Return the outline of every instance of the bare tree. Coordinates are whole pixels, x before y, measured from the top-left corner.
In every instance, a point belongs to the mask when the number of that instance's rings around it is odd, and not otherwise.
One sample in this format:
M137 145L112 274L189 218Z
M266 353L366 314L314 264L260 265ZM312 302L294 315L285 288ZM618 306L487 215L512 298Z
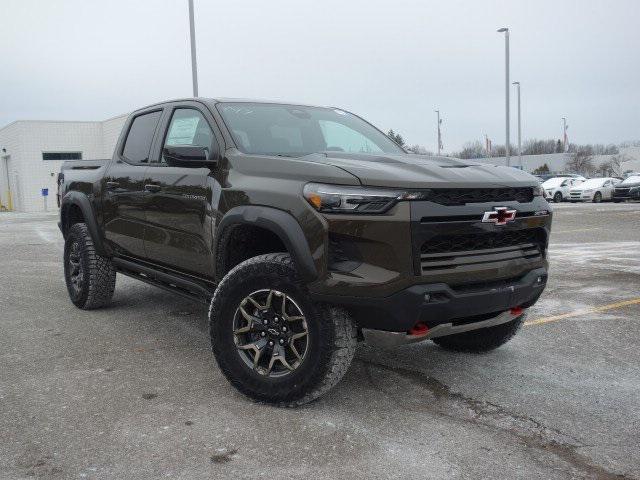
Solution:
M433 152L429 151L425 147L418 144L416 144L405 148L410 152L415 154L426 155L433 155Z
M607 161L600 166L600 171L606 176L621 176L623 172L622 171L622 164L630 158L624 154L615 154Z
M567 170L576 173L589 176L591 174L596 170L593 164L593 149L590 145L578 147L571 155L571 159L566 165Z
M482 145L480 141L473 141L465 144L460 152L455 155L459 158L466 159L481 158L486 156L486 152Z

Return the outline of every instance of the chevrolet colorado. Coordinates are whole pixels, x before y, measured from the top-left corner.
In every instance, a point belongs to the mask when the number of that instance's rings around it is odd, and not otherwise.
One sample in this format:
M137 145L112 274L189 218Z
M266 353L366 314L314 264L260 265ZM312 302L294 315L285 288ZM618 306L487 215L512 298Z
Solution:
M536 178L519 170L446 158L408 154L387 136L361 118L340 109L242 100L186 99L155 104L132 113L123 128L112 159L106 162L74 162L59 175L60 227L65 240L64 271L70 300L82 310L107 306L114 292L117 272L184 296L208 303L212 349L223 374L239 390L255 400L283 405L298 405L313 400L332 388L347 371L359 339L388 346L431 339L441 347L455 351L486 352L507 342L523 324L526 309L537 301L547 282L547 249L552 213Z

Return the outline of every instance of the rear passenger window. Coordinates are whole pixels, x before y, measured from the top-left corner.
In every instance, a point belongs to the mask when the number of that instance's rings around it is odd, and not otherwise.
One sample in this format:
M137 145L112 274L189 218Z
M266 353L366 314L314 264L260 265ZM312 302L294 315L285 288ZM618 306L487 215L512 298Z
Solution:
M123 150L122 154L125 159L134 163L143 163L148 162L152 140L154 133L162 112L160 110L146 114L140 115L134 118L128 133Z

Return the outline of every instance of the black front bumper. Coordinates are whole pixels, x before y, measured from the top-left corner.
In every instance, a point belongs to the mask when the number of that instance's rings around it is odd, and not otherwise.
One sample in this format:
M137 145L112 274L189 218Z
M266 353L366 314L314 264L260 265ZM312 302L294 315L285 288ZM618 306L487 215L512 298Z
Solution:
M407 331L420 321L431 327L439 324L473 317L479 319L484 315L500 313L514 307L529 307L535 303L545 288L547 277L547 269L538 267L517 279L491 282L466 286L451 287L443 283L424 284L412 286L387 297L374 298L336 296L321 296L315 299L347 307L358 323L359 327L364 328L391 331Z
M636 188L626 188L622 189L615 189L613 193L613 200L640 200L640 189Z

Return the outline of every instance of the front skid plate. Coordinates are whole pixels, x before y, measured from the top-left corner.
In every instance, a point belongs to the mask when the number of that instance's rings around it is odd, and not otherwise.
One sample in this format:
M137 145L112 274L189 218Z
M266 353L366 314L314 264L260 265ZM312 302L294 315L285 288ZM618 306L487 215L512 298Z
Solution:
M405 332L393 332L369 329L362 329L365 342L375 346L388 347L398 346L423 341L429 339L461 333L480 329L499 325L510 322L523 315L526 310L516 315L512 314L510 309L489 319L472 323L457 325L450 323L440 324L430 329L425 334L412 335Z

